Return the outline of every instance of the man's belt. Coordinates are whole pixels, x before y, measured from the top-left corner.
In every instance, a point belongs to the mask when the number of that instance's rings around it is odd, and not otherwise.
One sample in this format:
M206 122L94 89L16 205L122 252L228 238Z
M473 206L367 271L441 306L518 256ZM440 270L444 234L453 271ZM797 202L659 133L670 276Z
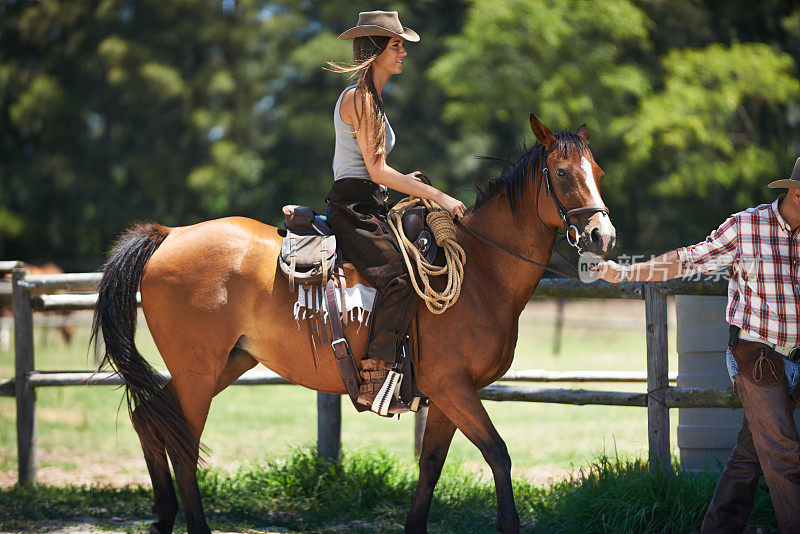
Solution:
M794 361L798 354L794 354L800 347L789 347L776 344L749 334L743 330L739 330L739 339L764 344L776 351L784 357Z

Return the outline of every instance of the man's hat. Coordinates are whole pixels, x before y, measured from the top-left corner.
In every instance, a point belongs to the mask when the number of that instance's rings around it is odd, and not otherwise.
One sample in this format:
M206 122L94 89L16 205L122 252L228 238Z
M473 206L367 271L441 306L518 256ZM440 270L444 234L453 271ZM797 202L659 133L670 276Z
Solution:
M347 40L365 36L379 36L400 37L408 41L415 42L419 41L420 37L413 29L405 27L400 23L397 11L367 11L359 13L357 25L343 32L338 38L341 40Z
M785 188L796 189L800 188L800 158L798 158L795 163L790 179L783 179L774 181L767 185L770 188Z

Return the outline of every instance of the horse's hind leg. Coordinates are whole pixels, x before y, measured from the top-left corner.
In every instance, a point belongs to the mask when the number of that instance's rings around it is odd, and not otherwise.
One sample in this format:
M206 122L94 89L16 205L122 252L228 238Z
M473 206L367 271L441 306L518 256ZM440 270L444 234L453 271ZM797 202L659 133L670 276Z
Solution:
M215 396L230 385L244 373L257 365L257 360L251 355L243 349L235 345L229 353L227 362L218 379L214 394Z
M164 437L147 418L142 416L143 410L135 410L132 415L132 422L141 442L154 493L154 503L151 511L156 514L157 522L151 525L149 530L150 534L167 534L172 532L174 522L178 509L178 503L167 461Z
M431 399L467 438L479 449L492 471L495 483L498 505L497 530L506 533L519 533L520 522L514 501L510 475L511 462L506 445L493 425L473 386L467 379L463 380L452 380L447 388Z
M216 379L208 375L184 374L179 377L174 375L171 384L179 401L181 409L194 438L188 449L179 450L177 445L166 442L166 448L171 460L187 524L188 534L206 534L211 532L206 522L197 479L200 440L207 417L211 401L216 389Z
M406 520L405 531L409 533L425 532L433 493L447 455L452 438L456 428L450 420L445 417L435 404L431 403L428 413L422 448L419 461L419 477L417 487L411 507Z

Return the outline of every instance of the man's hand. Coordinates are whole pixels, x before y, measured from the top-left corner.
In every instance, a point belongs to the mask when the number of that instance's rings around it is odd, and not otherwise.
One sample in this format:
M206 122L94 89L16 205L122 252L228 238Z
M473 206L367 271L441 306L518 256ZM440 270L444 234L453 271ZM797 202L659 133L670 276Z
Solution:
M597 271L600 279L613 283L619 283L624 281L628 268L610 260L592 266L592 270Z

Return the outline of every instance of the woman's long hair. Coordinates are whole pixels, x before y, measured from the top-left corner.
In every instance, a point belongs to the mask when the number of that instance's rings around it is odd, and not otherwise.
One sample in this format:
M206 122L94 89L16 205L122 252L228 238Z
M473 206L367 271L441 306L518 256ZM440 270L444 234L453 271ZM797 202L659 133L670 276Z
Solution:
M385 114L383 104L374 85L372 74L372 69L374 61L385 49L391 38L387 36L366 36L354 38L353 43L354 65L341 65L328 61L328 70L341 73L352 73L353 77L357 76L356 93L361 95L361 106L363 121L356 105L356 130L364 125L370 129L368 137L370 141L370 148L374 164L385 151Z

